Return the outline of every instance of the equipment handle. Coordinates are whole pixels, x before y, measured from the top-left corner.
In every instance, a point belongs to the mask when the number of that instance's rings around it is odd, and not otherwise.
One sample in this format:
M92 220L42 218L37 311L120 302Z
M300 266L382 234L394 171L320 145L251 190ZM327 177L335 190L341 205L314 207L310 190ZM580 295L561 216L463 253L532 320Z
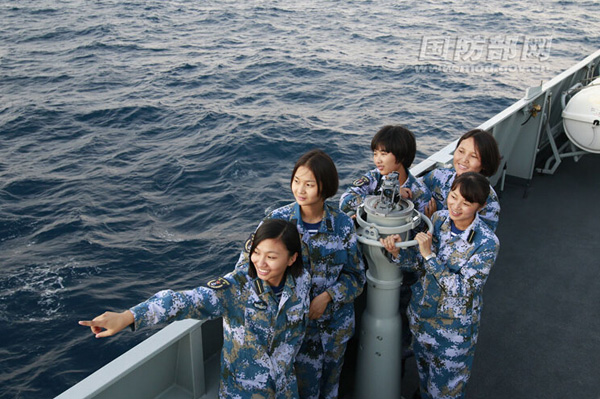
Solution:
M379 247L383 248L384 246L378 241L360 236L358 236L358 241L363 244ZM418 245L418 240L410 240L408 241L399 242L395 244L396 248L406 248ZM425 221L426 224L429 231L433 232L433 226L431 221L426 215L422 214L415 210L415 212L419 213L421 219Z

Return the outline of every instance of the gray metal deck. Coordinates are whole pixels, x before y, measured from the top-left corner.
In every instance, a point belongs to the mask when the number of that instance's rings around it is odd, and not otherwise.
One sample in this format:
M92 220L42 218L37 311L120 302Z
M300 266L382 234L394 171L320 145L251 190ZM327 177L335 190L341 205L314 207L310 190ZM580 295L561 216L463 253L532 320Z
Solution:
M569 159L563 161L554 175L535 175L525 199L523 187L507 185L501 199L502 210L497 234L501 243L500 253L484 290L484 305L481 328L472 377L468 390L468 398L538 398L542 399L585 398L600 399L600 208L600 155L586 155L579 162Z
M484 303L479 340L475 357L472 376L467 389L467 399L529 399L600 398L600 260L600 209L600 155L586 155L578 163L571 159L564 160L553 175L535 175L527 192L524 185L507 183L501 197L501 215L497 234L501 243L500 253L484 289ZM410 399L418 384L418 379L414 357L407 361L402 393L406 399ZM352 398L354 348L349 348L342 389L344 398Z

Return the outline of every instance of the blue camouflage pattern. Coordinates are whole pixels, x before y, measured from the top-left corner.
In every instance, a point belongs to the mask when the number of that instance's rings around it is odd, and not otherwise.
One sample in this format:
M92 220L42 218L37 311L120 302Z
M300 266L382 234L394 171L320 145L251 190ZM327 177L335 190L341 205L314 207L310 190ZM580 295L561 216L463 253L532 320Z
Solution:
M354 306L353 302L362 292L366 279L362 255L359 251L355 228L352 220L346 214L326 203L324 207L324 214L319 230L316 234L310 235L304 228L301 217L300 206L294 202L271 212L265 219L282 219L295 223L301 236L303 251L302 255L304 264L309 265L312 277L310 295L311 300L323 292L328 292L332 299L321 318L317 320L310 320L302 347L296 359L296 367L301 399L318 398L334 399L338 397L339 378L343 363L343 358L348 340L353 336L355 327ZM243 250L237 265L242 265L247 262L248 252Z
M259 279L253 279L241 268L209 284L213 288L199 287L192 290L177 292L170 290L160 291L149 299L130 309L135 319L135 328L188 318L207 319L223 318L224 340L221 356L221 377L219 397L223 399L271 398L278 399L294 399L299 397L293 362L301 346L308 321L310 276L306 269L299 278L286 274L285 286L279 302L268 284Z
M418 281L412 286L413 293L408 312L411 331L414 337L413 347L419 372L421 397L425 399L434 398L439 399L464 398L466 385L470 376L479 327L482 305L482 291L499 250L499 241L487 224L477 214L471 225L463 232L455 237L451 235L451 222L448 211L438 211L431 217L434 228L432 251L438 255L425 261L418 252L418 246L400 253L406 258L402 263L403 267L417 264Z
M342 195L339 202L339 208L346 214L354 213L368 195L377 195L383 176L376 167L366 173L360 178L354 181L352 186L347 189ZM431 197L431 194L427 186L420 181L408 171L408 177L402 187L411 189L412 195L412 201L415 207L422 214Z
M427 187L431 194L435 198L437 205L437 211L447 209L447 198L451 190L452 183L456 177L456 172L454 168L436 168L418 179ZM497 194L490 184L490 193L483 208L479 211L479 215L483 221L487 223L490 228L495 232L498 224L500 211L500 206Z

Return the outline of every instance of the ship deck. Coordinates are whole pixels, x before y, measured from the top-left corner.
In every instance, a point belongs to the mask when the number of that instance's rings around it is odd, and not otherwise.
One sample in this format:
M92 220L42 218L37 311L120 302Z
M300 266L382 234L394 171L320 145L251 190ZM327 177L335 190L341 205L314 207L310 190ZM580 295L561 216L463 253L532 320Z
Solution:
M534 175L529 186L509 180L501 193L501 216L497 232L501 245L500 252L484 289L484 304L480 331L471 378L467 388L467 398L503 399L510 398L562 399L567 397L598 398L600 394L598 379L600 372L600 268L600 212L597 207L600 196L600 156L589 154L576 162L571 158L563 160L554 175ZM356 342L354 338L347 354L347 361L342 378L342 397L352 399L353 372ZM414 357L407 360L405 376L402 382L402 394L406 399L410 399L419 383Z

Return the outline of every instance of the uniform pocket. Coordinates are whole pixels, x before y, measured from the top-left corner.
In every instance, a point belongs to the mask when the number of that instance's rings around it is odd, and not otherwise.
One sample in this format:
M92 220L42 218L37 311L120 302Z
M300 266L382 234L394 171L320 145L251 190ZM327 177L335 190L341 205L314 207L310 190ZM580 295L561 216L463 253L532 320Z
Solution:
M338 277L347 263L348 259L348 254L346 250L338 250L332 253L331 253L326 256L327 262L327 268L326 273L328 284L330 285L337 281Z

